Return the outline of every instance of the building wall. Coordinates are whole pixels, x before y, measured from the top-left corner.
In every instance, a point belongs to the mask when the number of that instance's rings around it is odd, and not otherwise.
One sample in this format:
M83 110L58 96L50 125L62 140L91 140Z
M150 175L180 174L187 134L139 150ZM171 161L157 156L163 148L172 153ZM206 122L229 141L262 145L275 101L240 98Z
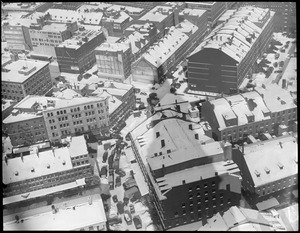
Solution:
M105 38L103 32L101 33L90 40L89 40L76 49L67 47L55 47L55 51L57 56L57 61L59 65L60 72L75 73L83 73L94 65L96 61L95 52L95 48L102 44L104 42Z
M44 120L42 116L36 118L7 124L4 124L3 127L8 134L11 140L11 142L13 146L24 145L30 145L39 141L43 141L48 140L48 137Z
M143 58L142 58L132 65L132 76L134 81L142 82L145 83L149 83L153 84L154 81L158 81L158 72L156 67L149 63Z
M31 42L29 37L28 36L28 28L25 27L20 25L13 26L11 25L3 25L3 31L8 47L10 51L16 51L18 52L27 50L31 50L32 48Z
M100 129L107 128L109 125L108 104L107 100L98 99L100 101L91 101L90 103L74 105L70 107L66 107L62 109L48 109L42 112L45 119L45 122L48 134L49 140L53 141L58 140L63 136L71 135L75 135L76 133L91 132L95 132L96 134L100 134Z

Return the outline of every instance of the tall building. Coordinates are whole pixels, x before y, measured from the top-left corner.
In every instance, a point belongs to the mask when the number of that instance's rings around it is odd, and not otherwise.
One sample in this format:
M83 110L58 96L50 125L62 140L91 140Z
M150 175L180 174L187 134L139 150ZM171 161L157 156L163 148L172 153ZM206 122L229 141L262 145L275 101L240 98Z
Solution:
M293 190L297 189L298 185L298 147L297 138L290 135L286 135L280 137L264 141L246 145L233 149L232 156L233 159L240 169L242 178L242 185L245 195L244 195L251 208L265 209L274 207L280 204L280 197L284 196L288 196L291 198Z
M227 5L227 3L225 2L186 2L186 8L197 9L207 10L208 12L208 24L209 28L213 28L216 24L218 18L225 12Z
M149 11L135 22L142 24L143 23L153 23L159 31L163 31L167 28L169 28L178 24L178 12L179 12L178 8L174 7L164 6L156 6L151 10Z
M295 33L296 27L296 2L248 2L244 1L246 2L238 2L237 6L251 6L263 8L267 8L275 12L274 19L274 31L279 32L284 31L291 32Z
M62 42L72 37L73 33L78 30L78 26L76 21L66 23L46 22L42 22L39 24L31 24L29 31L32 44L34 53L49 55L55 57L57 56L55 52L55 47L59 46Z
M68 147L65 147L41 151L39 151L37 147L32 154L26 155L21 154L21 156L16 158L6 159L2 166L3 170L3 182L6 186L4 189L4 197L10 199L6 199L6 205L14 199L20 199L21 195L47 188L64 184L89 177L93 175L93 170L89 161L86 142L83 136L78 136L70 139Z
M51 79L49 67L49 62L38 61L28 60L18 60L6 65L2 70L1 75L2 76L1 85L2 98L7 99L12 99L17 101L21 100L28 95L33 95L31 94L40 95L45 95L52 88L52 84Z
M93 66L96 62L95 52L95 48L101 45L105 41L105 37L103 31L96 31L80 29L78 32L74 33L72 37L64 41L55 47L55 52L57 57L57 61L59 66L60 72L74 73L78 73L82 74Z
M188 58L188 84L189 90L195 94L219 93L230 94L236 93L239 87L247 76L251 75L253 71L252 68L258 58L265 52L272 37L273 29L274 13L268 9L264 9L252 7L242 7L235 11L229 10L231 13L227 14L227 19L223 18L224 22L216 27L192 53Z
M243 208L243 207L232 206L223 214L218 213L207 221L207 222L204 226L200 227L198 231L278 231L287 230L283 221L281 218L277 217L278 213L276 210L272 211L259 211L252 209Z
M104 43L95 49L95 55L97 64L98 72L98 77L120 82L124 82L128 78L131 73L132 54L131 43L116 43L112 44L108 43Z
M164 229L168 229L176 226L183 225L197 221L204 221L215 214L219 211L224 211L232 205L238 205L241 197L241 182L237 165L231 159L231 144L227 143L216 142L209 137L203 124L194 123L188 119L194 114L183 114L181 106L176 106L174 111L173 107L162 109L140 124L128 134L132 144L134 154L149 187L149 192L151 200L157 212Z

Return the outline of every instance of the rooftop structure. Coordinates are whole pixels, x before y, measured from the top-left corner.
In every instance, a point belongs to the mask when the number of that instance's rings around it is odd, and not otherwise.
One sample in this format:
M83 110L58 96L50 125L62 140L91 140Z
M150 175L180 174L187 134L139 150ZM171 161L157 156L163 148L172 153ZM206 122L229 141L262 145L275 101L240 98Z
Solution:
M161 22L168 17L168 15L173 13L173 8L169 6L157 6L155 7L139 19L139 20L143 21L160 22Z
M86 43L96 37L102 34L102 30L100 31L88 30L84 30L86 31L77 31L71 38L64 41L58 46L56 47L64 47L74 49L78 49Z
M106 230L105 222L107 221L102 200L99 195L94 194L94 195L76 198L75 200L70 200L63 203L59 203L59 208L53 214L53 210L50 205L45 207L42 207L26 211L25 213L21 213L22 222L16 222L14 218L9 221L5 221L4 226L3 226L5 230L47 230L78 230L82 229L89 230L91 229L96 230Z
M16 61L6 65L4 70L2 70L1 74L2 78L2 82L7 81L5 82L22 83L37 73L42 69L50 63L48 62L39 61L27 60L18 60Z
M122 23L127 20L131 21L133 20L132 17L131 17L126 13L122 11L118 12L119 13L112 12L112 15L106 14L103 19L105 21L118 23ZM107 11L106 13L108 13Z
M122 51L124 52L128 50L129 49L129 45L125 43L111 43L113 44L107 43L106 42L102 44L95 49L99 51L115 52Z
M194 9L186 8L182 10L179 14L180 15L184 15L188 14L186 15L198 16L200 17L202 15L206 12L206 10L200 9Z
M243 207L233 206L222 215L218 213L211 218L207 220L207 223L198 230L201 231L281 231L286 229L281 219L278 218L271 213L267 212L260 212L256 210L243 208Z
M293 176L298 174L298 144L295 138L289 135L261 142L258 142L244 146L244 157L251 176L255 187L262 186L284 178Z
M268 108L272 112L278 112L286 110L286 109L297 108L297 106L294 101L294 99L290 92L286 90L275 84L269 84L266 88L260 87L255 87L255 89L258 93L262 95L265 103Z
M68 137L67 140L68 144L69 142L69 147L68 147L71 159L73 157L75 157L88 154L88 151L86 141L84 137L84 135L80 135L82 136L72 137Z
M125 11L127 14L132 15L138 15L144 12L144 9L142 8L134 7L130 6L126 6L118 5L113 4L112 6L108 7L109 8L105 10L108 11Z

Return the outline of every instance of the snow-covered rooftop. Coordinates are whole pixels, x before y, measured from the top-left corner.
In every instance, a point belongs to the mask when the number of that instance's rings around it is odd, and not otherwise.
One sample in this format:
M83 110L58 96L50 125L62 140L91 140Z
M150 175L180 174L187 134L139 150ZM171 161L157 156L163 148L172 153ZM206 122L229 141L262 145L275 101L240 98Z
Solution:
M104 51L115 52L120 51L124 52L128 50L130 48L129 46L129 42L128 44L124 43L110 43L104 42L106 43L103 43L94 50L97 51Z
M84 137L84 135L80 135L82 136L70 137L69 150L69 152L71 157L75 157L83 155L87 155L88 153L88 151L86 141Z
M179 14L180 15L186 15L184 14L195 16L201 17L206 11L207 10L200 9L196 9L186 8L182 10Z
M289 177L298 174L298 145L297 141L293 136L288 135L273 139L271 139L266 141L253 143L245 146L244 149L244 157L254 183L255 187L257 187ZM259 176L255 174L258 172Z
M159 22L161 22L171 14L173 13L173 11L172 7L166 6L156 6L151 10L140 18L139 20L142 21Z

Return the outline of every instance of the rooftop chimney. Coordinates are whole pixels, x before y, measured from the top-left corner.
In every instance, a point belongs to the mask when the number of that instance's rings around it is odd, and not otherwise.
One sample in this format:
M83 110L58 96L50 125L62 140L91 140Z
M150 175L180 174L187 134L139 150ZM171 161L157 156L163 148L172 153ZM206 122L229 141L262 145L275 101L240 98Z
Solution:
M158 132L156 132L156 137L157 139L160 135L160 133Z
M192 124L189 124L189 129L192 130L193 129Z
M161 140L161 146L162 148L165 147L165 141L163 140Z
M279 142L280 147L283 148L282 143L283 142Z
M197 132L195 135L195 139L198 140L199 138L199 136Z

